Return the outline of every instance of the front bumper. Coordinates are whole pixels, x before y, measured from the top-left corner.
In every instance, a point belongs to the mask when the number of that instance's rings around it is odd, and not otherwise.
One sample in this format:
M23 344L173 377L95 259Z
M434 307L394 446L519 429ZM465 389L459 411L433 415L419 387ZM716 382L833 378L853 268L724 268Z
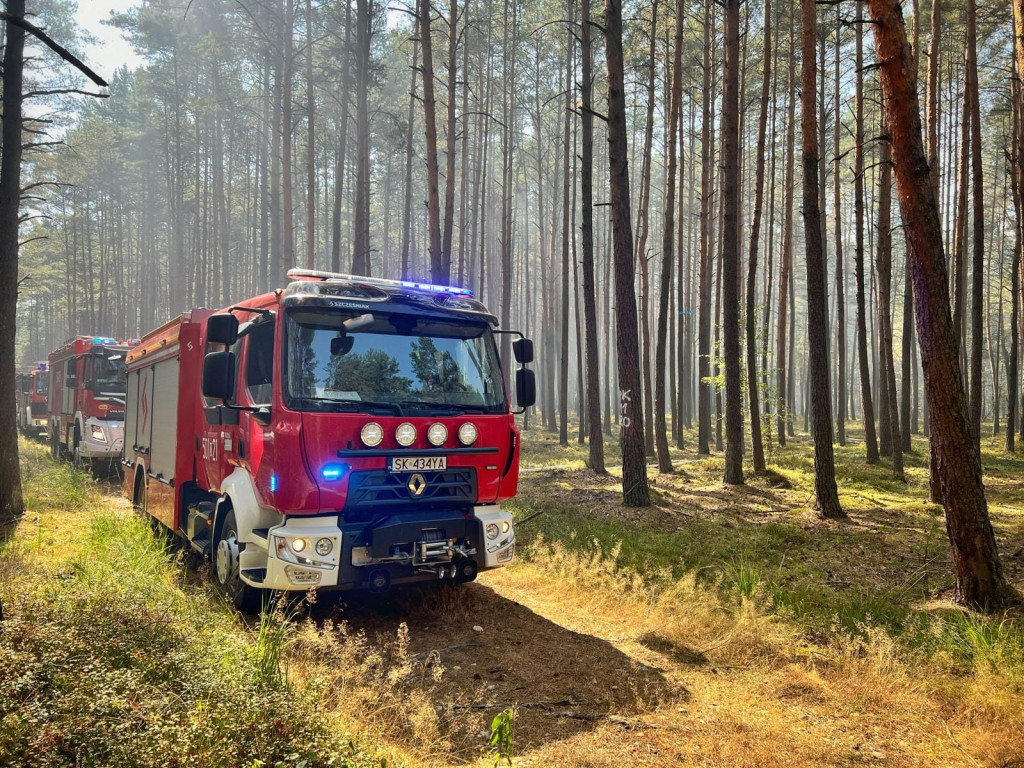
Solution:
M89 459L108 458L121 455L123 444L123 421L106 421L90 417L84 424L84 433L80 437L79 449L82 456Z
M452 514L426 515L413 520L397 516L372 524L339 524L339 517L287 518L284 524L268 529L265 543L249 544L240 555L241 579L252 586L283 591L304 591L309 589L350 590L367 588L384 580L388 585L449 578L465 580L475 578L476 572L505 566L513 560L515 548L515 534L511 515L495 505L476 507L473 515ZM490 526L498 531L498 535L488 538ZM455 522L461 521L465 527L460 529Z

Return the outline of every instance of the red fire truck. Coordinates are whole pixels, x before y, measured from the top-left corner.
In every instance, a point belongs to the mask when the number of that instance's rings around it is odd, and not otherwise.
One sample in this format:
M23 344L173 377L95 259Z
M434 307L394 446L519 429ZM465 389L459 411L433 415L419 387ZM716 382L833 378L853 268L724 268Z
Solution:
M214 577L239 609L257 608L265 590L386 590L393 584L432 579L473 580L478 571L502 566L513 560L515 541L511 515L497 505L516 494L520 442L498 356L496 318L465 289L292 269L288 286L216 312L196 308L150 333L129 353L124 466L124 495L213 563ZM535 398L531 342L513 331L518 408L529 406Z
M108 337L77 336L49 355L50 382L49 401L49 431L51 451L55 457L68 456L81 465L95 465L118 458L122 453L125 386L125 357L137 340L119 341Z
M48 424L48 398L49 378L47 363L43 361L35 364L30 370L18 374L18 426L22 433L30 437L38 437L46 428Z

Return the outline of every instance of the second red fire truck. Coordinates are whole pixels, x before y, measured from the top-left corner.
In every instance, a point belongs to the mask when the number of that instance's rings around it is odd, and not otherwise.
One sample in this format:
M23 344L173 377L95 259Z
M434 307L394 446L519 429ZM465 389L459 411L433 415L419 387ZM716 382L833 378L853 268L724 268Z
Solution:
M496 319L468 290L293 269L289 286L216 312L196 308L153 331L129 352L123 488L133 503L212 561L215 578L239 609L256 609L265 590L354 589L386 590L392 584L430 579L473 580L478 571L503 566L514 558L515 538L511 515L497 505L515 494L518 480L519 437L498 355ZM533 403L532 343L520 337L512 346L520 366L514 373L519 408Z
M50 382L49 395L49 434L51 451L55 457L68 456L81 465L115 464L122 454L125 393L125 357L136 341L120 341L105 337L77 336L49 355Z
M48 427L48 399L49 375L46 361L35 364L30 370L18 374L18 426L24 435L31 437L37 437Z

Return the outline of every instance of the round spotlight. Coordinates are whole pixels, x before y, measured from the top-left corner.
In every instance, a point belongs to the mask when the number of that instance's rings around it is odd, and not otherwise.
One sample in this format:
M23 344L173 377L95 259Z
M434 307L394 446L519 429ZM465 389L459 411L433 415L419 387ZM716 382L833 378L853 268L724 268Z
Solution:
M438 447L444 445L448 436L448 431L444 424L438 422L433 424L428 428L427 435L428 441L433 445Z
M317 540L315 547L315 551L322 556L326 556L330 554L333 549L333 541L329 538L324 537Z
M488 523L485 529L486 535L488 539L495 539L499 534L499 526L495 523Z
M360 435L363 444L369 447L376 447L380 445L383 439L384 433L382 428L377 422L370 422L363 426Z
M296 538L291 541L291 547L294 552L299 553L303 552L306 548L308 543L305 538Z
M466 422L459 427L458 434L459 441L466 446L470 446L475 443L478 437L478 431L476 426L470 422Z
M410 447L415 441L417 436L416 429L411 423L405 422L396 427L395 438L397 443L403 447Z

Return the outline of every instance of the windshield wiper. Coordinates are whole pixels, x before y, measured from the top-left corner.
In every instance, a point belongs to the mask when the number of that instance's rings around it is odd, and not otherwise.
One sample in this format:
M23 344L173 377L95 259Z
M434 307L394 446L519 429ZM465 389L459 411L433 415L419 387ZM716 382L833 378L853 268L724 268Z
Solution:
M300 401L314 403L321 406L325 406L331 410L347 412L376 411L384 409L399 416L403 415L400 404L381 401L370 401L338 400L330 398L313 398L299 398Z
M400 406L407 407L420 408L430 410L444 410L454 412L485 412L487 407L482 405L474 404L459 404L443 402L422 401L410 400L402 400Z

